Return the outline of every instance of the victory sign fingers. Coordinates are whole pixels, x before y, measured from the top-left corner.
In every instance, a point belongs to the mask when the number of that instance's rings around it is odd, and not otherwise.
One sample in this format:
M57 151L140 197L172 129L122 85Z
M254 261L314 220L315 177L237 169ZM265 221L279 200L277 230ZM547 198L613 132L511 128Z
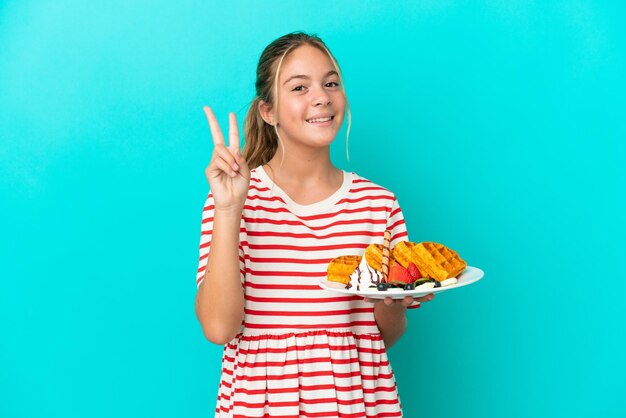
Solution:
M205 171L208 182L215 201L215 209L226 210L234 209L238 211L242 209L248 192L250 179L250 171L245 158L240 154L239 131L234 113L229 114L228 146L225 142L225 138L214 113L208 105L203 107L211 132L214 147L212 153L211 160Z
M237 124L235 116L232 112L229 116L229 145L227 148L224 139L224 137L218 122L212 110L209 106L205 106L204 109L210 128L214 145L214 154L213 158L221 158L232 170L226 170L221 163L218 162L218 167L222 168L224 171L233 176L232 171L236 172L239 168L235 158L236 152L239 148L239 136Z

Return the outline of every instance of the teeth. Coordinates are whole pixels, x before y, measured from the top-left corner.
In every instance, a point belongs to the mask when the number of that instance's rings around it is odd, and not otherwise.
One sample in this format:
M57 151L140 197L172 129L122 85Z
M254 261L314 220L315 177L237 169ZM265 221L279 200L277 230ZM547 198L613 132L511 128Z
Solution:
M324 122L328 121L332 119L332 117L327 117L323 118L319 118L306 120L311 123L318 122Z

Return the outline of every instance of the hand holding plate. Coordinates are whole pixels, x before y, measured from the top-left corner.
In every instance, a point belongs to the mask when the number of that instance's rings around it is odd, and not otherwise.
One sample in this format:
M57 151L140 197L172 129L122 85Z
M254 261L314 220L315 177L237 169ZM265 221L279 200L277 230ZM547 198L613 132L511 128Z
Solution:
M435 298L433 293L424 296L415 298L411 296L406 296L402 299L394 299L390 297L386 297L383 299L372 299L364 296L364 301L368 303L375 303L383 301L385 305L390 306L396 304L400 304L406 307L411 306L415 301L420 302L426 302L430 301Z

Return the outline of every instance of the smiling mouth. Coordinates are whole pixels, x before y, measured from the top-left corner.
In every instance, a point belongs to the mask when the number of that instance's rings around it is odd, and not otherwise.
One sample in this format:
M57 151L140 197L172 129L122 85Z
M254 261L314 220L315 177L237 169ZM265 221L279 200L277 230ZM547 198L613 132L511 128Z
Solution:
M315 124L319 123L323 123L328 122L334 119L334 116L330 116L330 117L319 118L309 119L305 120L309 123Z

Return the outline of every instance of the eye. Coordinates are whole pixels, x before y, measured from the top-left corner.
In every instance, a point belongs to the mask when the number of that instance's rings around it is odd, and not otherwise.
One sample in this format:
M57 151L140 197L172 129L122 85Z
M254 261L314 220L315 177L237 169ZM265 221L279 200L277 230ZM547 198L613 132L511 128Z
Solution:
M306 88L302 85L299 85L297 86L291 90L293 91L297 91L299 92L304 90L302 89Z
M338 87L339 85L338 83L333 81L334 82L330 82L326 83L326 86L329 87Z

